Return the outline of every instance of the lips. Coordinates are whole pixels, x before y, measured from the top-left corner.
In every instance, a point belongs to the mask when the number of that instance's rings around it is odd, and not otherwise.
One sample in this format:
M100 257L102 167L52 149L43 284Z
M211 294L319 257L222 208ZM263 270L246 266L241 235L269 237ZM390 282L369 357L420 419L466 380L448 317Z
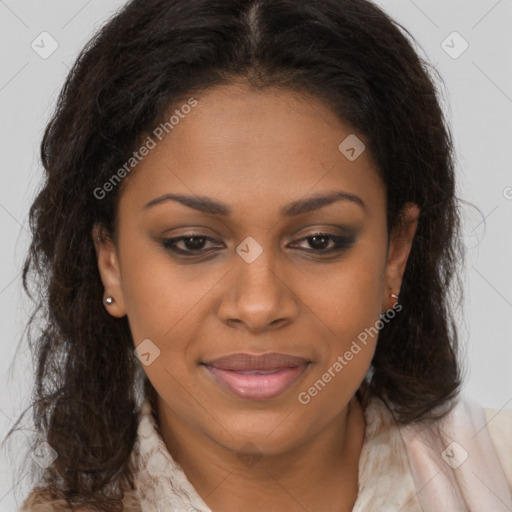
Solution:
M281 353L267 353L259 355L255 355L243 353L234 353L203 363L209 366L213 366L220 369L235 371L242 371L273 370L281 368L294 367L300 366L309 362L306 359Z
M269 353L258 355L242 353L236 353L221 357L202 363L212 377L214 381L240 398L256 400L270 399L280 394L290 387L304 372L311 362L303 358L280 353Z

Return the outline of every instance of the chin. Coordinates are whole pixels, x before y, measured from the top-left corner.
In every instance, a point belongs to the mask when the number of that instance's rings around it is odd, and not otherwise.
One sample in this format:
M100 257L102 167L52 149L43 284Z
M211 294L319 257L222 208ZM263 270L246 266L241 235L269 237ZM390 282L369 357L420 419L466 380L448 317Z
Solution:
M293 422L286 422L287 413L267 415L259 411L252 415L245 415L243 420L234 421L234 415L229 415L224 422L219 418L220 425L230 425L225 429L221 428L208 434L218 443L227 449L237 453L255 456L269 456L281 454L301 444L306 433L304 428L297 429L297 425L303 425L303 422L294 418Z

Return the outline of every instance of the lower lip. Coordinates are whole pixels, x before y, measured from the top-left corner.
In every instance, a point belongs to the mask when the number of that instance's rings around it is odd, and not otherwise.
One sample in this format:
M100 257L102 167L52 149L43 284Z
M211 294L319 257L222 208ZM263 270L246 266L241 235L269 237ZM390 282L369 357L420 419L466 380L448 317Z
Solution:
M218 382L238 397L251 400L261 400L270 399L277 396L283 392L299 379L309 365L308 363L297 367L288 367L279 369L270 373L243 372L226 370L207 365L204 365L217 382Z

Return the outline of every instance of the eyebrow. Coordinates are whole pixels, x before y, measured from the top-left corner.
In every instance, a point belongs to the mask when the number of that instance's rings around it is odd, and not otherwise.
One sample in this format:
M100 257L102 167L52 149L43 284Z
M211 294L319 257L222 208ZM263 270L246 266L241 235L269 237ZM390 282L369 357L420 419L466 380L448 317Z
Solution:
M363 200L359 196L349 193L341 191L335 191L325 194L319 194L295 201L284 206L280 212L283 217L291 217L307 213L342 200L351 202L360 206L366 211L366 206ZM228 205L213 199L206 196L197 196L177 194L166 194L148 202L143 209L145 210L167 201L175 201L189 207L207 214L226 216L232 215L232 210Z

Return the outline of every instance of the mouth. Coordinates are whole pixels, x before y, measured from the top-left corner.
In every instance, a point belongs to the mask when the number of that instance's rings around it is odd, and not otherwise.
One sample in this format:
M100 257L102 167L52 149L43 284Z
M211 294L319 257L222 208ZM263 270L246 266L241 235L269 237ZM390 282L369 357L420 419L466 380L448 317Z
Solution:
M311 362L303 358L279 353L269 353L257 355L237 353L218 358L207 362L201 363L213 378L214 381L238 397L250 400L262 400L274 398L282 393L294 384L303 374Z

